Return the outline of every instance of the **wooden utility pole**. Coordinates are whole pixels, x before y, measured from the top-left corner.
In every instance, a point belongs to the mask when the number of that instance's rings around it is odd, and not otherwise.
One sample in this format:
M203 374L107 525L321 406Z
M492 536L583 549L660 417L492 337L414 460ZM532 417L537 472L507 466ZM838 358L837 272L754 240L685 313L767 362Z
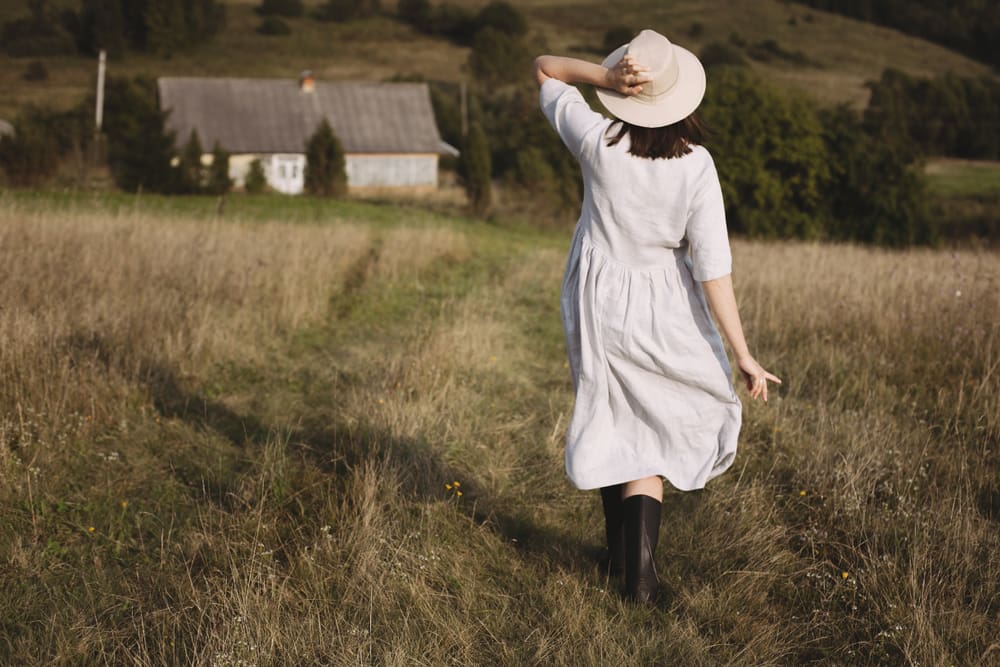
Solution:
M101 131L103 120L103 112L106 64L106 51L102 48L99 52L98 74L97 85L96 98L95 123L97 132Z
M102 157L101 144L101 134L103 122L103 114L105 83L106 61L106 51L102 48L99 52L99 56L95 111L95 128L93 146L93 161L95 166L99 166Z

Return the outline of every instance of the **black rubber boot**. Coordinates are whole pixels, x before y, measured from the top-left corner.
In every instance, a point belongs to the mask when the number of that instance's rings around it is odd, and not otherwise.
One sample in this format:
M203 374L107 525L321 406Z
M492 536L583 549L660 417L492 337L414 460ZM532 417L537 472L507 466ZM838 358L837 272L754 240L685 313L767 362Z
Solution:
M634 495L623 500L625 559L625 596L636 602L651 604L656 602L658 583L654 560L657 545L662 502L645 495Z
M621 576L624 572L625 564L624 530L622 512L622 484L600 488L604 513L607 548L607 553L600 561L599 566L602 573L607 576L613 577Z

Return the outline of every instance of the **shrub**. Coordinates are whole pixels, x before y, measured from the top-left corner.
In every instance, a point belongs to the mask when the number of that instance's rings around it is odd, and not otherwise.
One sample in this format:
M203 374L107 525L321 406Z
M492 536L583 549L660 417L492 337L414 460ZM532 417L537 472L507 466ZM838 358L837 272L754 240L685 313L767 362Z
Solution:
M525 87L494 95L485 100L481 119L490 141L493 174L497 178L526 186L533 205L537 204L550 217L561 217L562 213L578 213L581 192L581 176L578 163L565 148L560 140L538 109L537 92ZM543 177L547 179L551 173L553 180L544 188L531 188L532 179ZM537 150L524 155L529 147Z
M397 8L397 14L399 19L421 30L427 31L431 26L433 14L433 8L429 0L399 0Z
M262 0L256 11L260 16L266 16L301 17L304 13L304 5L302 0Z
M947 75L933 79L915 78L896 70L885 70L879 81L870 84L871 96L864 118L868 131L902 145L908 141L915 151L925 154L951 155L960 157L994 159L1000 158L1000 127L995 120L1000 114L1000 84L989 78L973 79Z
M48 77L48 71L43 62L36 60L29 62L22 75L22 78L27 81L45 81Z
M474 20L476 31L489 28L514 38L525 36L528 30L528 24L522 13L509 3L502 0L495 0L485 6L476 16Z
M305 188L308 193L319 196L343 196L347 192L346 161L342 145L325 117L307 143L306 149Z
M126 12L126 28L135 46L143 50L168 55L209 38L225 26L225 6L217 0L156 0L148 3L123 3L123 8Z
M247 174L244 179L244 190L249 194L257 194L263 192L267 187L267 181L261 161L259 159L255 159L250 162Z
M813 238L822 235L821 211L824 186L829 176L826 152L819 120L814 109L805 97L782 95L752 75L744 68L717 68L701 111L713 131L713 152L722 182L731 230L758 237Z
M53 174L60 158L59 148L54 139L44 126L33 122L22 121L15 122L15 134L0 137L0 164L9 182L16 186L29 186L36 185Z
M610 53L621 46L630 42L636 33L631 27L620 25L611 28L606 31L603 38L603 53Z
M748 53L750 57L761 62L769 62L774 58L798 65L809 65L813 63L810 58L800 51L790 51L781 46L775 39L766 39L748 48Z
M340 22L344 22L375 14L380 8L378 0L328 0L318 9L318 17L324 20Z
M521 40L492 28L485 28L477 33L472 45L472 50L469 57L469 68L479 80L489 85L503 84L522 78L530 63L530 56Z
M0 136L0 167L5 172L8 182L16 186L34 186L42 183L53 175L64 157L72 151L83 154L88 146L91 128L89 111L82 106L68 111L57 112L38 107L27 108L13 123L15 130L13 135Z
M5 22L0 29L0 42L7 53L12 56L19 57L57 55L73 53L76 49L76 44L71 34L63 29L56 17L50 13L46 2L29 2L31 15Z
M290 26L283 20L274 16L264 18L256 30L259 34L270 36L278 36L289 35L292 31Z
M727 44L718 42L713 42L708 44L704 47L699 55L700 60L706 69L717 66L745 66L747 62L742 53L737 49Z
M870 137L865 131L864 125L856 113L845 107L821 112L823 135L829 159L830 179L825 192L826 208L830 216L827 225L828 237L895 246L935 242L937 231L929 214L925 183L921 173L908 159L908 151L893 145L891 139Z
M468 10L445 1L432 12L430 28L428 32L441 35L462 44L468 44L477 30L474 17Z

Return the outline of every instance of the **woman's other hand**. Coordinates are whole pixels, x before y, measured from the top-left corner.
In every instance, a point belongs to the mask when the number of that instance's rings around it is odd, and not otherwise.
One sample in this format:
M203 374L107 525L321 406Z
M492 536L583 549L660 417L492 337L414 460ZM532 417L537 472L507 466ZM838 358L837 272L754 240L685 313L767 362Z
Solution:
M767 371L751 356L746 356L738 359L738 366L743 376L752 399L762 398L766 403L768 397L767 382L771 381L781 385L781 380L776 376Z
M650 81L649 68L637 63L633 56L627 54L616 64L607 70L605 87L625 95L632 96L642 91L642 84Z

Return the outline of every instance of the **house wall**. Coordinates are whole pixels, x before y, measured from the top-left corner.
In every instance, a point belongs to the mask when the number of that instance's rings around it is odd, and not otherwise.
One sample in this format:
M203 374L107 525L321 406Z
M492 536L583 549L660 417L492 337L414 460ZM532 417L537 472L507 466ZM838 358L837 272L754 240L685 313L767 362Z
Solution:
M437 186L438 155L433 154L348 154L345 159L348 184L350 188ZM304 189L304 170L306 165L305 154L235 154L230 156L229 175L234 181L235 187L242 188L251 162L255 159L260 159L269 185L277 191L289 194L301 194Z
M394 187L437 186L438 155L434 154L348 154L345 159L349 187Z

